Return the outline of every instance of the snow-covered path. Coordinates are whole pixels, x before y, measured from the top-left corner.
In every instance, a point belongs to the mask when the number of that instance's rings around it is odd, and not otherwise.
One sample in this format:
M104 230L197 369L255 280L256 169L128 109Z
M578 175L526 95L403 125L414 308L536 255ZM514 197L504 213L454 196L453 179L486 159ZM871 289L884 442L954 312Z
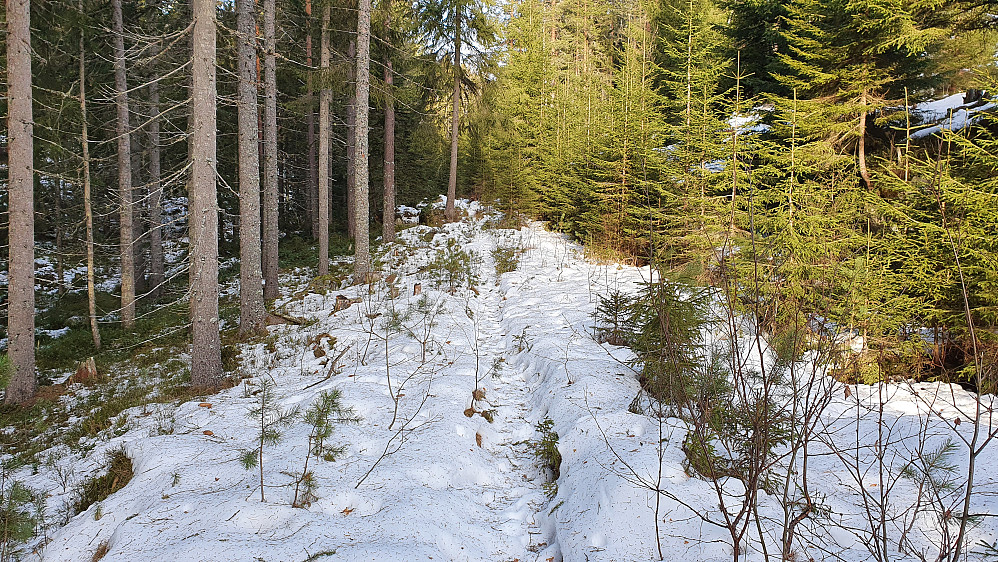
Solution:
M123 442L135 465L136 476L126 489L78 516L56 534L43 553L46 560L85 560L104 540L110 544L105 560L146 560L165 557L180 560L305 560L318 554L338 560L561 560L552 529L538 513L549 503L542 487L547 479L525 441L536 437L526 369L507 362L513 339L503 322L504 290L496 281L491 254L496 239L483 231L456 226L427 242L425 228L409 230L392 283L346 288L323 295L294 288L286 292L285 311L309 320L308 326L274 327L275 341L250 348L243 355L248 382L207 399L210 407L194 402L131 416L132 431L99 447L109 449ZM255 403L260 377L274 380L281 407L306 409L323 391L338 389L361 422L336 426L333 440L347 449L335 462L310 461L318 498L306 509L291 508L296 477L302 472L309 427L300 421L284 431L280 444L264 447L266 502L261 502L257 472L244 470L237 460L241 451L253 447L254 423L246 414ZM424 271L452 236L467 244L478 283L451 291ZM338 293L359 301L344 310L333 312ZM332 358L344 353L328 381ZM399 325L387 327L393 310ZM416 283L423 286L420 296L411 294Z
M438 228L419 226L402 231L400 242L379 258L386 277L370 285L320 287L306 273L289 275L280 306L304 325L272 327L270 338L242 350L243 384L205 399L128 411L122 435L98 441L88 455L53 450L54 462L23 478L34 488L51 490L50 511L55 513L72 498L72 486L55 486L60 474L78 482L98 468L103 452L123 445L134 463L135 477L123 490L67 521L38 552L43 560L86 561L105 542L108 561L166 560L365 561L629 562L659 559L699 561L732 560L733 550L725 530L704 522L699 515L717 517L718 500L713 484L684 469L685 424L674 418L660 420L631 410L639 388L627 349L599 343L592 336L597 295L633 291L649 278L649 269L591 262L579 246L536 225L516 231L493 229L472 204L472 219ZM245 470L238 460L260 430L246 413L259 401L261 381L272 379L280 408L309 407L326 391L337 390L361 421L335 425L331 440L345 449L334 461L310 460L316 496L304 509L291 506L308 447L309 425L299 420L283 431L281 442L264 447L265 502L260 499L259 472ZM862 501L842 462L828 453L812 458L813 486L831 515L809 519L800 537L800 559L867 560ZM830 436L872 434L878 426L871 387L855 387L844 395L840 383L830 382L835 394L822 418ZM913 451L919 428L933 429L933 438L954 434L925 413L909 387L891 384L887 414L894 417L897 442ZM562 459L556 491L526 441L540 439L535 425L550 418ZM777 542L782 512L777 496L761 493L760 512L770 544ZM496 277L494 257L497 246L513 250L520 260L516 270ZM916 511L910 525L929 552L936 523ZM968 545L998 539L993 517L973 529ZM977 474L980 489L998 493L998 473ZM957 387L944 388L952 402L967 405L974 398ZM911 498L911 482L897 479L899 505ZM740 559L763 560L755 536ZM996 502L985 498L974 503L974 512L992 514ZM992 467L998 458L991 449L978 461ZM337 301L352 305L337 311Z

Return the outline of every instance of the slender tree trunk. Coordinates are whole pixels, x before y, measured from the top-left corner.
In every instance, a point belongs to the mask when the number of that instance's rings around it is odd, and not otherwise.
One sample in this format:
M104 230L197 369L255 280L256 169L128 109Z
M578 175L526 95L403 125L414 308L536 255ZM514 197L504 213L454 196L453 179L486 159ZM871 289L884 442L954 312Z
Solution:
M190 282L191 286L190 309L193 343L191 357L192 386L199 388L216 388L221 382L222 372L218 318L218 209L214 163L216 156L216 15L215 0L193 0L192 9L194 22L192 36L192 92L189 142L191 163L191 176L189 189Z
M256 76L256 29L254 0L237 0L238 69L239 75L238 109L238 147L240 230L240 319L239 334L252 335L265 331L260 236L260 177L258 143L258 110Z
M445 215L447 222L456 220L455 200L456 194L458 163L458 148L460 113L461 75L461 15L459 10L455 10L454 16L455 24L454 57L454 71L453 114L452 118L450 167Z
M275 0L264 0L264 44L265 54L263 63L264 85L264 131L263 218L263 254L264 300L269 301L279 297L278 274L278 240L279 200L278 189L277 108L276 59L276 42L275 27L276 11Z
M323 10L320 45L320 67L323 73L323 87L320 92L319 107L318 156L317 212L318 224L317 228L319 249L318 264L318 275L327 275L329 271L328 265L329 235L329 155L330 151L329 118L329 107L331 92L326 83L330 62L329 25L330 27L331 7L327 4Z
M358 0L358 11L356 93L356 101L355 182L356 217L354 275L357 280L365 279L370 271L369 242L370 235L369 206L369 108L371 0Z
M165 268L163 242L161 165L160 142L160 122L158 117L160 109L159 88L158 82L154 80L149 85L149 92L150 112L153 117L149 124L148 133L149 168L149 191L150 251L150 274L151 296L154 300L159 298L163 292L163 285L165 281Z
M393 242L396 236L395 221L395 118L393 82L393 65L390 51L385 58L384 76L386 101L384 128L383 208L383 219L382 238L384 242ZM386 16L386 35L390 37L391 31L391 0L386 0L385 6Z
M87 115L86 96L85 49L82 31L79 41L79 78L80 86L79 97L81 113L81 133L83 194L85 218L87 270L87 285L89 320L95 350L101 350L101 339L98 326L96 309L94 235L90 167L90 160ZM80 4L80 12L83 13L82 0Z
M37 390L34 349L34 219L33 196L33 130L30 46L30 15L29 0L7 0L7 14L8 174L9 227L8 300L8 354L12 370L10 381L6 389L5 404L20 404L30 399Z
M122 325L127 328L133 327L135 322L135 313L134 259L133 242L132 189L128 101L123 30L122 0L112 0L114 36L114 66L117 118L116 136L117 141L118 188L120 203L120 225L121 313Z
M64 280L63 238L62 201L63 185L64 181L60 178L57 183L57 187L55 197L55 228L56 264L56 285L58 294L63 295L66 291Z
M861 94L861 104L859 121L858 158L858 163L860 174L865 185L868 189L872 187L872 181L867 167L866 158L866 150L865 141L867 125L867 114L868 112L869 94L868 90L865 86Z
M144 247L146 242L144 238L145 216L144 210L146 198L146 185L142 176L142 147L138 124L134 127L130 127L130 158L132 173L132 225L132 252L134 263L133 283L137 303L141 295L148 291L145 275L145 254Z
M347 226L348 236L355 237L356 225L356 206L355 202L356 196L356 116L357 110L356 89L354 88L348 101L346 122L347 126L346 141L346 192ZM356 54L356 41L352 39L348 42L347 57L348 61L354 61ZM351 82L356 83L356 73L354 67L348 73Z
M318 151L315 135L315 124L313 76L311 71L307 75L307 135L309 180L307 197L309 218L306 222L313 240L319 240L319 219L318 210L319 192ZM310 70L313 64L312 39L312 0L306 0L305 7L307 21L306 50L307 64Z

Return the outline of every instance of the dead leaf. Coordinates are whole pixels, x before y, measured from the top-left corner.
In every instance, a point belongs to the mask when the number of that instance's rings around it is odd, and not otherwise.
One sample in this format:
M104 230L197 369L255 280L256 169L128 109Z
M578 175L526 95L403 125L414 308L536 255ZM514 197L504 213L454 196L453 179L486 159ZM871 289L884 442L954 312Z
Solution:
M483 443L483 439L481 434L476 432L476 443L479 448L481 448Z
M851 390L847 385L844 389L844 394L846 399L847 399L852 395L852 391Z
M472 407L470 407L465 410L464 411L464 415L467 417L471 418L476 412L476 410Z
M212 408L212 404L207 402L203 402L199 404L199 407L206 408Z
M204 435L208 436L212 436L214 435L212 431L208 430L204 430L203 433Z
M485 389L479 388L480 389L475 389L472 394L475 401L481 401L485 399Z
M344 515L348 515L354 511L354 508L353 508L347 507L349 508L345 508L342 512Z
M961 420L960 418L956 418L954 421L954 425L957 426L958 426L961 424Z

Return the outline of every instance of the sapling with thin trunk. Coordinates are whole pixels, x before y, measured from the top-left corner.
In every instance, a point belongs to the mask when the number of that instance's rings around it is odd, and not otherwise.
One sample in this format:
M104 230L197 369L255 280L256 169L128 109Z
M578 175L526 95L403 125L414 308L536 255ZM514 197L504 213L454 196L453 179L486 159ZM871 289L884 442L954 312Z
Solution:
M309 461L313 457L317 460L333 461L346 450L344 446L332 445L327 441L332 434L333 424L358 421L351 408L342 405L340 390L322 391L318 399L304 412L303 421L311 426L303 469L300 477L296 481L293 507L308 507L316 498L314 491L315 486L313 474L309 469Z
M280 442L283 430L293 423L299 412L297 407L285 410L280 407L275 396L275 384L272 378L262 378L259 384L259 388L256 392L256 404L248 410L248 417L257 424L257 432L254 449L243 450L240 459L245 469L249 470L255 467L259 468L261 502L265 502L264 483L264 461L263 454L265 445L274 445Z

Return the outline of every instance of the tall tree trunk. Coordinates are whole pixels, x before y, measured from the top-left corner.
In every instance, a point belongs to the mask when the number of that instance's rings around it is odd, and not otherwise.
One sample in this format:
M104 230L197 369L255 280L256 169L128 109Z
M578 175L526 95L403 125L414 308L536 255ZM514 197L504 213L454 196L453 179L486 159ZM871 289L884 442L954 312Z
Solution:
M346 198L347 220L347 230L349 238L355 236L356 226L356 133L356 115L357 111L356 88L350 94L346 110L347 114L346 121L347 128L346 139ZM356 43L352 37L348 43L347 56L348 61L354 61L356 54ZM356 84L356 75L355 68L351 68L348 73L350 81Z
M117 119L116 133L117 142L118 187L120 210L120 225L121 313L122 325L127 328L133 327L135 323L135 299L132 202L131 153L129 128L129 113L123 31L122 0L112 0L114 41L114 66Z
M323 87L320 92L319 107L318 154L317 212L318 226L317 230L319 247L318 275L327 275L329 271L328 265L329 241L329 189L330 121L329 110L331 91L327 85L327 75L330 65L330 57L329 30L331 14L331 7L327 4L323 10L320 45L320 65L323 75Z
M260 235L260 173L258 155L258 110L256 76L256 29L254 0L237 0L238 70L239 74L238 109L238 142L240 249L240 317L239 334L252 335L265 331Z
M455 26L454 53L454 82L452 128L451 133L451 150L450 167L445 216L446 221L454 221L456 217L455 203L456 193L458 162L458 146L460 111L461 77L461 17L460 10L455 10L454 14Z
M216 156L216 5L214 0L193 0L192 9L194 22L192 36L192 92L189 141L191 165L191 176L189 188L190 290L190 314L192 326L192 344L191 363L192 385L197 388L217 388L221 382L222 372L218 315L218 209L214 163Z
M370 56L371 0L358 0L358 18L356 76L355 173L356 228L355 240L354 278L360 280L366 278L370 270L369 241L369 120Z
M396 239L395 220L395 117L393 82L393 65L390 49L386 51L384 74L386 102L384 122L384 157L383 180L383 219L382 238L384 242L392 242ZM391 0L386 0L385 6L386 16L386 36L391 37Z
M264 44L265 54L263 63L264 89L263 133L264 139L263 206L263 254L264 300L269 301L279 297L278 274L278 239L279 201L278 188L277 103L276 62L276 42L275 27L276 11L275 0L264 0Z
M318 200L319 179L318 168L318 149L315 136L315 111L313 106L314 100L313 75L310 71L307 75L307 135L309 179L307 197L307 206L309 217L306 223L313 240L318 240L319 235ZM312 0L306 0L305 5L307 24L307 31L305 47L306 51L307 65L311 70L313 63L312 30Z
M141 295L148 291L145 275L146 264L144 247L146 242L144 235L145 228L144 211L147 187L142 176L142 146L138 123L134 127L130 127L130 158L132 173L132 221L133 225L132 236L132 252L134 263L133 282L137 303Z
M55 198L55 228L56 264L56 285L58 294L63 295L66 291L66 286L64 282L64 255L63 241L64 237L63 232L62 207L63 185L64 181L61 177L57 182Z
M868 89L864 86L861 95L861 104L859 120L858 159L859 172L866 187L871 189L872 181L867 167L866 156L866 145L865 140L866 136L869 95Z
M12 370L5 397L6 404L21 404L33 397L37 389L34 349L34 244L32 91L29 0L7 0L7 14L8 175L9 234L8 293L8 354Z
M149 94L150 110L152 117L148 129L149 175L150 268L151 297L156 300L162 295L165 278L165 267L163 242L161 167L159 105L159 86L157 81L153 80L149 85Z
M82 30L79 42L79 78L80 86L79 97L81 113L81 133L83 194L85 218L87 273L87 286L89 321L95 349L100 351L101 345L101 339L98 326L96 308L94 237L89 146L86 99L85 48ZM82 0L80 4L80 11L83 12Z

